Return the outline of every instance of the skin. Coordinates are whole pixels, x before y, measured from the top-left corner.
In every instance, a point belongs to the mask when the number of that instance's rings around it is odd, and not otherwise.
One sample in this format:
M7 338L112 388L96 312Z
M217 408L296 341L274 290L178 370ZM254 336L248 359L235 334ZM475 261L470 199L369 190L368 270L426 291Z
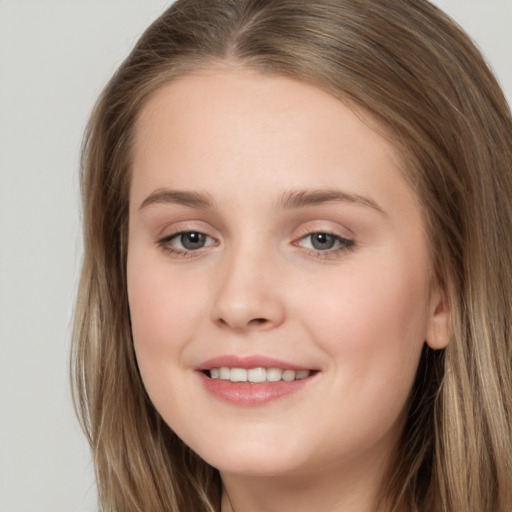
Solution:
M152 401L166 422L189 446L220 471L224 486L223 511L375 511L376 496L403 426L406 405L424 341L438 349L446 344L447 311L441 290L432 284L428 245L418 201L402 176L399 158L392 145L343 103L315 87L286 78L260 75L252 71L223 67L187 76L158 90L144 107L136 125L131 184L127 275L134 344L142 377ZM268 356L318 371L298 391L254 408L222 401L205 390L196 369L204 360L227 354ZM310 204L283 204L292 192L341 191L345 199L319 200ZM158 193L164 190L201 192L210 204L180 204ZM185 251L177 233L185 231L206 234L204 247ZM334 234L334 246L327 250L314 247L310 233Z

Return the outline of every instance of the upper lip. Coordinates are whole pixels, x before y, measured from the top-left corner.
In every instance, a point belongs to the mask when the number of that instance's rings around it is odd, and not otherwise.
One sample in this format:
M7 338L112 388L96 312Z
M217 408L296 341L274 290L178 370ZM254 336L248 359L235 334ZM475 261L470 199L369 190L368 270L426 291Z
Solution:
M248 369L253 368L278 368L286 370L311 370L311 368L289 362L287 362L270 357L259 355L240 356L234 355L221 355L200 363L195 369L200 371L223 367Z

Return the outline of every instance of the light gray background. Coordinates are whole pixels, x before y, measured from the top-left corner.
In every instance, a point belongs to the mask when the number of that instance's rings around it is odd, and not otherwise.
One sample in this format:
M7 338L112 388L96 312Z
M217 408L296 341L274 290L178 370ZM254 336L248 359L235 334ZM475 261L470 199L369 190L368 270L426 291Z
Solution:
M84 125L97 94L145 27L169 4L169 0L0 0L0 512L80 512L96 510L95 490L88 449L74 417L68 387L68 359L71 317L80 259L77 175L79 146ZM436 0L437 4L458 20L475 39L491 62L511 103L512 95L512 0Z

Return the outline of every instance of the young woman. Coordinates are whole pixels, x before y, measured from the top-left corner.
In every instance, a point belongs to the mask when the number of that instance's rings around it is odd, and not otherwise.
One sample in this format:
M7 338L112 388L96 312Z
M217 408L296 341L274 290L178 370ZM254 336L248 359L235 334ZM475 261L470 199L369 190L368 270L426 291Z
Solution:
M105 89L91 118L84 145L82 178L85 252L76 313L74 348L74 385L77 407L93 451L102 511L387 511L505 512L512 508L511 370L512 300L512 122L506 101L479 52L455 23L427 1L302 0L178 0L147 30Z

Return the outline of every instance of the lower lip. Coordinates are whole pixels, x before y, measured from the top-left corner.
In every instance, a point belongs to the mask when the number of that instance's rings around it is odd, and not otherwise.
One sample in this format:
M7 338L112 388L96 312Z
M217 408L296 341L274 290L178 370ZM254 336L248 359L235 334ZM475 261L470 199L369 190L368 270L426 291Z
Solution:
M218 379L211 379L202 372L198 372L204 387L208 392L224 401L241 406L252 407L263 405L280 398L294 393L300 390L311 380L312 376L302 379L289 382L284 381L256 383L242 382L234 382Z

